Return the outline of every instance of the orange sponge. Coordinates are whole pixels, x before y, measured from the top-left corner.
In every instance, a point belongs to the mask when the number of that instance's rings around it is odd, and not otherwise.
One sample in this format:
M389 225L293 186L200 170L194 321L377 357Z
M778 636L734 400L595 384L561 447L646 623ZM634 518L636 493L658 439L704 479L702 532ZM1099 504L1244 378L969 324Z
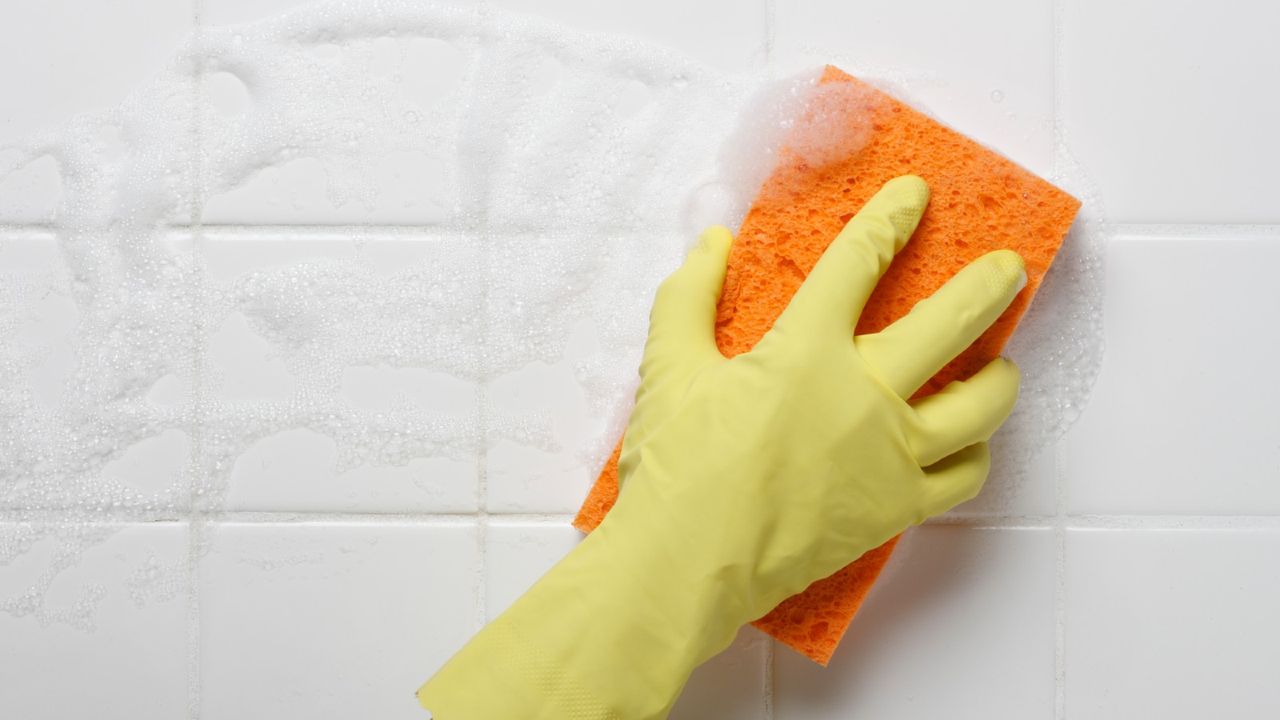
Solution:
M910 172L925 178L932 191L932 200L917 230L875 290L856 328L857 333L877 332L902 315L970 261L991 250L1011 247L1025 258L1029 284L997 322L966 351L936 375L918 394L930 394L953 380L966 378L998 355L1030 301L1080 208L1077 200L1005 158L833 67L826 67L820 84L843 83L860 98L858 112L839 121L858 124L856 143L817 164L810 154L785 149L747 214L731 252L717 320L717 341L726 357L748 351L771 326L831 240L851 217L886 180ZM892 552L896 538L784 602L753 624L824 666ZM573 525L587 533L599 524L618 495L616 449L577 515Z

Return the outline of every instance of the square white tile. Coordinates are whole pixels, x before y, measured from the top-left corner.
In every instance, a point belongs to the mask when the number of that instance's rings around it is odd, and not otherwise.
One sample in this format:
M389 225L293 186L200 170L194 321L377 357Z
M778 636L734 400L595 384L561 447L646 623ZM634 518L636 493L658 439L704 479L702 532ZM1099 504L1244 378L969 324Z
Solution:
M211 406L212 502L234 510L329 512L469 512L477 508L479 386L475 376L480 327L476 311L483 288L470 280L479 262L474 240L464 237L222 230L208 232L201 250L209 280L204 394Z
M136 438L131 438L100 468L98 481L105 487L121 487L130 498L119 503L127 509L150 508L166 502L171 507L158 510L164 517L179 517L188 506L191 485L193 438L190 428L167 428Z
M599 469L593 469L569 450L550 451L504 439L491 440L486 451L485 467L486 487L486 508L492 513L576 513Z
M752 720L764 718L765 667L769 641L766 636L752 628L743 626L732 646L695 670L671 714L672 720ZM488 618L497 617L580 541L582 534L571 526L496 520L488 526L486 542Z
M187 527L179 523L156 523L143 525L38 527L28 524L0 522L0 637L4 638L0 659L0 716L18 719L90 717L148 720L169 720L187 715L189 691L187 599Z
M413 693L473 633L477 621L475 588L478 553L474 526L307 524L222 524L209 527L208 550L200 565L201 657L201 716L213 720L279 716L325 718L379 717L418 720L424 716Z
M1280 141L1271 130L1280 118L1280 99L1273 93L1259 91L1258 81L1280 64L1280 54L1272 30L1280 21L1280 8L1273 4L1234 1L1219 5L1162 3L1157 0L1124 0L1120 2L1073 2L1062 5L1062 120L1068 146L1096 184L1110 219L1122 222L1190 222L1275 223L1280 217L1273 197L1271 164L1263 160L1280 154Z
M62 172L56 152L30 157L9 146L42 132L53 130L80 114L112 107L169 65L187 41L193 27L193 5L190 1L150 0L116 4L53 0L39 3L6 3L0 10L0 67L8 68L0 88L5 99L0 117L0 224L46 223L54 220L63 191ZM162 124L190 122L191 96L189 92L172 98L175 106L164 109ZM190 214L184 201L177 214Z
M708 223L735 224L745 208L734 208L728 197L738 195L738 178L724 179L737 148L727 145L739 129L745 89L741 79L670 61L654 68L645 51L610 47L595 39L567 48L542 36L526 38L511 30L514 37L491 41L466 127L467 149L488 148L476 161L477 208L492 232L542 233L551 238L580 237L595 239L624 230L658 240L677 232L690 243Z
M202 25L211 26L244 23L299 10L304 10L311 6L322 4L324 0L201 0L199 20Z
M0 375L0 391L8 402L17 402L28 407L28 413L54 410L61 407L76 362L79 310L72 295L72 280L62 258L62 251L53 233L39 231L15 232L0 234L0 327L4 328L6 340L0 348L7 371Z
M1280 712L1280 689L1275 682L1275 668L1280 666L1280 648L1274 641L1275 608L1280 605L1280 576L1275 572L1280 536L1275 530L1069 530L1067 550L1066 659L1066 716L1100 720L1141 717L1193 720L1206 717L1268 717Z
M1108 245L1104 298L1106 355L1088 407L1065 439L1065 465L1070 512L1104 514L1280 514L1280 485L1273 481L1280 466L1280 414L1280 386L1270 380L1280 356L1280 329L1269 319L1280 306L1280 290L1271 274L1280 259L1280 244L1269 238L1117 238Z
M138 511L146 511L148 519L173 518L187 505L190 482L191 426L185 414L190 406L191 332L190 291L183 278L189 268L190 240L183 233L156 237L154 276L140 282L135 278L111 278L118 293L91 294L92 284L78 286L58 238L51 232L31 230L0 233L0 329L6 339L0 346L0 413L14 432L0 465L0 508L72 509L139 520ZM81 268L87 278L101 282L92 269Z
M1052 3L1048 0L985 0L966 4L935 3L926 8L896 3L776 2L771 64L775 72L784 75L832 63L859 77L884 85L893 94L1042 175L1050 171L1053 159L1054 65L1054 34Z
M487 435L487 507L494 512L575 512L617 439L613 433L634 392L634 381L645 336L652 289L668 269L657 262L641 262L639 249L646 242L678 247L676 242L664 238L648 239L604 233L585 251L579 243L518 234L488 238L488 284L485 340L488 358L485 415Z
M350 468L340 467L337 446L332 438L307 428L295 428L272 434L253 443L238 455L231 469L225 499L214 508L234 511L385 513L408 513L417 512L454 513L475 512L476 506L477 463L474 458L418 457L400 465L367 463Z
M485 0L489 7L533 15L582 30L610 33L672 48L701 62L720 69L743 72L761 68L764 64L766 40L766 3L762 0L714 0L696 3L681 3L673 0L645 3L597 3L585 0Z
M0 223L16 225L46 225L55 219L62 192L62 176L58 163L52 155L44 154L32 157L15 150L0 150Z
M486 506L490 512L521 512L574 513L599 469L589 465L586 453L594 432L600 433L599 421L590 415L584 389L575 377L570 360L561 360L551 365L536 361L521 370L499 376L486 386L486 423L488 431L485 466L486 482Z
M750 626L743 626L732 644L725 650L694 670L669 716L670 720L764 720L769 716L766 711L766 668L772 641L768 636Z
M929 526L911 530L844 638L827 669L780 645L776 650L774 707L777 717L798 720L841 717L908 718L933 717L966 718L1052 718L1054 714L1054 541L1050 530L997 530Z
M211 52L201 83L201 137L205 159L201 188L203 222L210 225L402 225L454 227L475 225L467 179L475 169L461 163L459 154L479 46L475 34L437 37L420 30L350 39L337 44L322 39L280 41L274 33L263 30L267 51L281 55L280 67L300 66L298 72L242 72L237 55ZM366 103L380 105L380 111L355 117L344 111L315 112L314 94L357 95ZM235 45L237 29L212 28L209 44L218 48Z
M495 235L486 239L486 321L485 340L492 358L486 369L491 377L518 371L535 362L552 364L565 359L576 367L597 359L631 357L627 374L633 375L648 327L648 316L654 291L662 278L679 267L686 239L668 236L629 235L615 232L602 232L559 238L519 233Z
M176 56L193 27L193 3L182 0L140 0L119 4L95 3L87 4L71 0L51 0L37 3L6 3L0 10L0 67L22 70L4 73L5 112L0 117L0 145L67 120L72 114L113 105Z
M568 524L556 524L509 521L494 518L486 530L486 606L487 618L491 620L499 615L581 541L583 534Z

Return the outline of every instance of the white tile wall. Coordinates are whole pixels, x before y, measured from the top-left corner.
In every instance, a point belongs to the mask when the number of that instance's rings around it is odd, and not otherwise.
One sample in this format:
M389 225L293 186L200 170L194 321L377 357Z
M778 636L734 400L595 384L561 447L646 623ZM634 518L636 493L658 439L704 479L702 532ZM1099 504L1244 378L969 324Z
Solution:
M751 626L743 626L731 646L695 670L669 716L670 720L765 720L770 717L767 697L770 687L767 677L771 669L773 640Z
M476 629L476 582L478 551L475 525L312 523L226 523L204 527L208 549L199 566L199 655L201 716L210 720L281 717L346 718L359 717L422 718L414 693L427 674L439 667Z
M4 168L4 174L0 176L0 216L11 222L20 223L45 224L53 220L61 193L62 181L58 162L49 154L24 162L15 153L0 151L0 168Z
M46 155L16 169L12 167L18 156L4 147L11 142L68 121L75 113L111 107L144 79L159 72L171 60L193 29L193 5L169 0L133 0L121 3L81 3L74 0L52 0L5 7L0 25L0 83L0 222L38 223L51 221L63 186L56 158ZM190 104L168 109L172 112L190 111Z
M1055 513L1058 466L1060 451L1059 444L1053 443L1039 449L1020 471L1000 465L997 460L980 494L971 500L949 511L948 516L956 519L1004 516L1048 517ZM992 443L998 443L1002 440L997 437Z
M242 290L256 273L279 272L328 261L357 261L370 272L368 282L396 282L391 291L408 290L414 302L429 306L435 292L475 291L479 302L479 286L448 289L461 283L477 256L465 240L412 234L377 234L354 237L348 233L218 229L205 231L201 251L207 272L208 298L221 320L205 330L205 389L210 402L226 403L236 414L277 406L306 391L290 369L287 349L258 333L248 316L258 312L258 298ZM259 439L235 460L224 505L227 510L280 512L445 513L476 512L480 460L472 453L419 454L400 463L364 463L352 468L340 468L335 442L327 435L301 425ZM339 334L323 339L357 353L350 365L322 374L334 387L322 388L364 415L403 413L425 419L473 427L480 409L480 386L449 374L412 367L394 367L359 357L368 348L364 338ZM423 324L421 334L407 340L430 346L432 328ZM215 432L223 421L215 415L207 424ZM396 274L408 270L415 274L406 278Z
M1280 411L1280 385L1272 378L1280 345L1280 326L1267 318L1280 309L1280 290L1271 273L1280 261L1280 241L1258 237L1120 237L1108 244L1105 294L1106 358L1091 403L1067 440L1066 469L1070 511L1087 514L1280 515Z
M193 29L193 8L190 3L167 0L136 0L126 3L80 3L73 0L52 0L21 8L6 8L5 22L0 23L0 68L22 68L21 72L6 71L0 81L4 111L0 115L0 145L65 121L78 112L112 106L140 82L168 63Z
M1271 3L1230 0L1220 3L1167 3L1156 0L1062 2L1063 90L1066 100L1061 118L1071 150L1090 172L1113 219L1124 222L1221 222L1276 223L1280 212L1269 189L1271 160L1280 152L1280 141L1271 130L1280 118L1280 98L1259 88L1280 69L1280 50L1271 31L1280 20L1280 8Z
M1046 0L985 0L962 3L935 2L926 7L909 3L857 3L801 1L772 3L774 13L772 66L776 72L790 73L830 62L856 74L879 82L893 91L909 80L912 90L905 99L1039 173L1049 172L1054 156L1053 111L1054 28L1051 3Z
M1280 532L1269 530L1072 530L1067 537L1066 647L1067 705L1072 717L1111 719L1143 717L1190 719L1208 717L1271 717L1280 711L1280 690L1275 681L1275 670L1280 664L1280 647L1274 642L1275 610L1280 600L1280 576L1276 572L1276 558L1280 551Z
M496 618L575 545L581 537L581 533L568 525L501 520L496 517L487 530L485 543L487 568L486 583L486 618Z
M679 0L659 0L642 3L602 3L591 0L481 0L484 6L550 18L575 28L625 35L663 44L714 67L740 71L763 69L766 60L768 3L763 0L732 1L726 0L692 3Z
M0 512L39 504L44 510L84 508L85 498L109 492L129 511L139 511L150 505L167 507L162 519L175 519L174 510L187 506L192 439L186 426L158 427L190 404L187 370L195 352L189 346L167 341L160 348L171 362L173 370L126 409L81 408L85 419L115 423L123 441L98 470L67 477L82 459L73 455L80 446L68 442L67 431L53 419L76 404L76 383L110 358L98 348L87 348L78 340L82 318L73 297L74 279L52 232L42 228L0 230L0 331L5 339L0 345L0 395L5 398L2 420L4 435L23 432L36 435L38 451L50 461L32 464L26 482L0 482ZM190 233L178 232L162 238L162 243L178 254L189 253ZM24 462L7 447L0 473Z
M316 4L324 0L202 0L199 4L199 15L202 22L212 26L249 22Z
M341 471L337 469L337 450L331 437L306 428L296 428L271 435L256 442L238 458L231 473L229 492L224 504L228 510L280 512L453 513L474 512L476 508L477 463L473 460L457 460L445 457L418 457L403 465L365 465Z
M1280 708L1274 687L1277 525L1280 514L1280 401L1270 377L1280 349L1280 296L1268 277L1280 247L1269 175L1280 104L1269 90L1280 61L1270 34L1278 13L1270 5L986 0L980 3L852 4L832 0L613 4L566 0L476 0L477 11L515 9L579 27L658 41L713 65L774 78L828 60L894 88L910 83L910 100L1039 172L1050 171L1059 142L1084 166L1110 219L1125 223L1107 249L1106 358L1092 401L1075 429L1020 482L998 476L983 497L909 536L828 669L820 669L748 628L724 655L697 672L673 717L797 720L842 717L1119 718L1272 717ZM529 442L504 431L480 438L471 454L418 456L403 465L340 469L332 441L305 425L262 438L235 458L224 512L175 522L57 525L18 498L0 499L0 718L420 717L411 691L482 622L501 610L578 541L567 520L593 476L581 453L602 420L570 380L570 365L592 345L590 319L567 317L553 347L480 387L420 370L356 361L332 375L333 388L352 406L375 413L416 401L505 424L540 417L553 443ZM16 169L4 142L114 101L170 59L193 26L249 21L307 3L303 0L153 0L91 5L58 0L5 5L0 12L0 284L0 315L13 351L43 357L0 379L0 392L55 404L70 368L67 337L77 321L50 233L62 180L51 156ZM312 182L315 171L346 172L317 154L254 176L239 193L200 198L204 224L194 250L207 266L205 296L216 301L245 277L331 258L359 260L377 277L438 260L439 240L458 230L448 168L374 159L363 191L386 202L334 204ZM209 397L233 407L267 407L299 390L284 353L236 305L200 338ZM120 451L107 473L146 492L180 479L199 443L170 428ZM200 85L201 123L212 132L220 114L251 111L252 100L234 78L214 73ZM518 298L476 295L494 340L531 342L509 311ZM405 92L438 93L467 68L465 53L429 64L443 74L408 82ZM377 74L387 59L440 51L390 41L352 54ZM147 396L161 408L190 401L193 379L174 375Z
M485 387L486 417L492 429L486 454L487 510L499 513L575 513L596 473L585 464L583 448L593 435L601 432L605 418L591 413L582 387L575 377L573 364L579 354L570 339L559 339L564 347L552 361L536 360L493 378ZM488 330L493 341L527 345L531 353L546 351L551 345L521 337L532 330L512 308L519 298L490 297L492 315ZM504 427L518 427L532 423L545 428L545 436L534 440L499 430ZM570 326L577 319L568 318Z
M38 720L82 717L125 718L177 718L186 716L189 697L189 616L188 531L185 524L67 526L0 521L0 706L0 717ZM51 579L50 568L64 568Z
M74 367L75 330L79 320L77 307L72 299L68 272L60 261L60 252L51 234L43 231L10 232L0 236L0 276L4 276L4 284L0 291L0 315L11 340L3 354L19 370L0 376L0 390L8 397L25 397L39 407L49 409L58 407Z
M384 131L389 118L369 117L358 153L349 148L321 147L303 142L296 154L255 171L230 190L205 193L200 220L209 225L371 225L454 226L462 222L461 173L454 150L468 87L464 81L473 69L478 49L471 43L419 37L383 38L347 42L323 62L359 67L378 88L411 101L421 115L422 132L408 140L385 144L382 138L401 135ZM231 72L213 68L202 78L200 123L211 150L235 146L242 116L259 119L253 97L245 82ZM258 121L268 124L277 120L268 115Z
M1055 545L1051 529L981 529L935 526L909 532L842 644L826 669L794 653L782 652L775 658L775 717L791 720L824 720L831 718L1052 718L1054 713Z

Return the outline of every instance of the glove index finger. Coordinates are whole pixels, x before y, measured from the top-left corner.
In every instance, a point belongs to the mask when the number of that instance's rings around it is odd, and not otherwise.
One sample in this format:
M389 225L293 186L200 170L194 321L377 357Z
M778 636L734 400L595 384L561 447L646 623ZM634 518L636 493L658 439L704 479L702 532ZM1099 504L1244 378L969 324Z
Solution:
M650 315L650 330L641 366L641 377L648 376L654 369L690 364L705 358L719 356L715 340L715 320L718 302L725 277L727 260L733 240L732 232L723 226L712 226L702 233L697 243L688 253L683 265L662 282L657 291Z

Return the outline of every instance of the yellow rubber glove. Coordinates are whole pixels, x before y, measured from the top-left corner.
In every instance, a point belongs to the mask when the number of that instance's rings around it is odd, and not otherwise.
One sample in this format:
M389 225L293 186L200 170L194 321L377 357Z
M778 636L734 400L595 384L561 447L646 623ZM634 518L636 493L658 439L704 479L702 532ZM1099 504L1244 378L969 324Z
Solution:
M732 237L724 227L706 231L681 268L661 285L653 307L635 409L625 436L620 464L621 496L603 523L512 606L480 632L419 691L420 701L439 720L643 720L665 718L693 668L728 646L740 627L907 528L976 495L989 470L986 441L1010 413L1018 392L1018 370L1006 360L996 360L973 377L913 403L906 398L994 322L1027 281L1021 258L1011 251L996 251L976 260L896 323L877 334L854 337L851 330L879 278L915 229L929 198L924 181L905 175L886 184L835 239L774 326L752 351L726 360L714 342L714 319Z

